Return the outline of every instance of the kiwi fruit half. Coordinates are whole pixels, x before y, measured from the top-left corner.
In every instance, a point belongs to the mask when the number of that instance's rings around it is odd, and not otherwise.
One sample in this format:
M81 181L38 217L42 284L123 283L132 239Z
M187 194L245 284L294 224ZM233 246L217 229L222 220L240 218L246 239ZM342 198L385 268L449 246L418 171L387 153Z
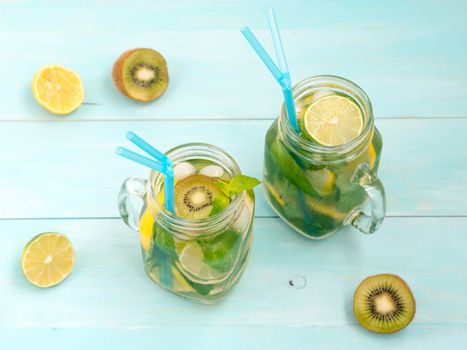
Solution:
M355 293L354 300L354 314L362 326L371 331L379 333L393 333L399 331L407 326L412 320L415 314L416 306L414 297L409 287L403 279L396 275L388 274L380 274L368 277L360 283Z
M222 192L213 179L205 175L195 174L177 182L177 183L174 189L175 211L177 216L189 219L201 219L209 217L215 203L219 203L220 198L226 207L231 200L224 201L229 198Z
M145 102L151 101L161 96L167 88L169 79L166 61L160 53L154 50L145 48L140 48L127 51L122 54L114 64L112 74L114 83L119 91L124 95L135 100Z

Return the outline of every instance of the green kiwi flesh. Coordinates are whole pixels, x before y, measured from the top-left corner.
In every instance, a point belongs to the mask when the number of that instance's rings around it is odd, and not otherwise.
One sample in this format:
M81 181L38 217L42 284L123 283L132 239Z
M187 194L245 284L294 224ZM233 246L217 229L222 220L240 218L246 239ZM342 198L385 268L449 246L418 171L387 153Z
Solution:
M122 94L133 99L144 102L153 100L161 96L167 88L169 79L166 61L160 53L154 50L145 48L141 48L128 51L121 55L114 65L113 72L113 79L115 84Z
M230 202L217 185L213 179L204 175L196 174L188 177L178 182L174 188L175 210L177 216L189 219L201 219L209 217L215 203L221 202L228 205Z
M412 320L415 314L416 306L414 297L410 289L404 280L397 275L387 274L381 274L368 277L360 283L356 291L354 297L354 314L362 326L371 331L379 333L393 333L399 331L407 326Z

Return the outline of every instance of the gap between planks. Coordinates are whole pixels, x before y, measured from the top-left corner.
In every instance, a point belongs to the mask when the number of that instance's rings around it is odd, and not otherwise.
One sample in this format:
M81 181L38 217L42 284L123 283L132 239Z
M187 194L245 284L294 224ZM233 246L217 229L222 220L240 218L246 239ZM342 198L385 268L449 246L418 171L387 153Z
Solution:
M116 216L102 217L88 217L32 217L4 218L0 218L0 221L44 221L51 220L49 221L58 220L121 220L121 217ZM467 215L387 215L385 218L387 219L412 218L467 218ZM279 216L266 216L255 216L255 219L280 219Z
M41 123L45 122L50 123L82 123L105 122L186 122L203 121L210 122L214 121L218 122L229 121L235 122L246 121L274 121L277 117L263 117L241 118L224 118L220 117L216 118L175 118L158 118L157 119L141 118L97 119L67 119L39 119L35 120L25 119L8 119L0 120L0 123ZM392 116L385 117L375 117L376 120L454 120L462 120L467 119L467 116Z

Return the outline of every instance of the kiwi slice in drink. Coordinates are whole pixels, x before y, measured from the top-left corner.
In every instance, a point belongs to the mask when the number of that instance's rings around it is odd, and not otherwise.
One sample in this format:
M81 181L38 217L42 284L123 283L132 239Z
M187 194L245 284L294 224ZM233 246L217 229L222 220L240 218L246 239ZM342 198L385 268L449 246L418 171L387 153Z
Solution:
M124 95L135 100L145 102L151 101L161 96L167 88L169 79L166 61L160 53L154 50L145 48L140 48L127 51L122 54L114 64L112 74L114 83L119 91Z
M230 201L221 190L214 179L204 175L195 174L178 182L174 189L175 211L178 216L189 219L200 219L207 218L213 209L214 204L219 205L220 202L226 207ZM226 208L215 208L218 212Z
M412 320L415 314L416 306L414 297L410 289L404 280L397 275L387 274L380 274L366 278L358 287L355 293L354 300L354 314L362 326L371 331L379 333L393 333L399 331L407 326Z

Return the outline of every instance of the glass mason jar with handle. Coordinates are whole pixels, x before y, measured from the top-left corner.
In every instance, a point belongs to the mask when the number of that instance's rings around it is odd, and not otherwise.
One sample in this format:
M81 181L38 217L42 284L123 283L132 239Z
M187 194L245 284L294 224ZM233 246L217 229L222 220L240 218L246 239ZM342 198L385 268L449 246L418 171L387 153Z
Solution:
M324 145L296 133L291 127L284 106L280 115L271 126L267 133L265 143L264 176L264 187L266 199L279 216L297 231L307 237L317 239L328 237L347 225L351 225L365 233L372 233L380 227L385 215L385 194L383 186L376 174L378 169L382 147L382 138L375 126L371 103L364 91L351 81L335 76L317 76L305 80L295 85L293 92L298 121L301 129L305 128L306 116L311 108L321 109L318 113L324 114L331 124L333 115L325 115L326 104L333 108L331 96L339 96L334 100L348 99L347 105L341 108L344 113L355 107L362 119L360 133L348 142L334 146ZM316 102L321 99L328 99L319 106ZM312 124L319 122L310 118ZM335 109L339 112L340 105Z
M150 278L160 286L178 295L203 303L213 303L222 298L234 286L245 267L252 244L253 234L252 229L254 213L254 194L252 190L245 191L233 198L226 208L215 215L200 219L189 219L177 216L166 211L163 206L163 174L152 171L148 179L129 178L123 183L118 200L120 212L123 219L130 227L139 232L145 270ZM196 170L214 166L223 171L223 176L229 179L241 174L241 170L233 158L221 149L208 144L194 143L179 146L167 152L167 156L173 161L174 167L181 163L189 163Z

